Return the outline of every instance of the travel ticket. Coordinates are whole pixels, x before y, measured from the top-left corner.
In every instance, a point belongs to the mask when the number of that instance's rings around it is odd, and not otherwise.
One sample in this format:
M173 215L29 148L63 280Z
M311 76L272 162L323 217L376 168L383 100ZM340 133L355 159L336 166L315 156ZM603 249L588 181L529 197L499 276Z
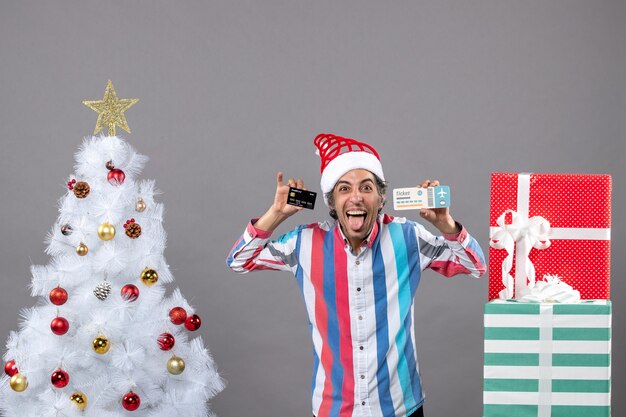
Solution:
M449 186L433 186L435 187L420 188L416 187L410 188L399 188L393 190L393 198L394 210L406 210L428 208L445 208L450 206L450 190Z

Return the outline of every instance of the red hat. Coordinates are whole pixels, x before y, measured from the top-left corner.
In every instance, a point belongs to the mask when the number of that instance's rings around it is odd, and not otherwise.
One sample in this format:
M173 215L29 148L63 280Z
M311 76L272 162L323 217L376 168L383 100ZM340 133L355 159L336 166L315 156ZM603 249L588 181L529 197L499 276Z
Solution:
M332 191L337 181L346 173L355 169L364 169L370 171L384 181L384 175L379 155L373 147L367 144L351 138L346 138L330 134L320 134L314 139L314 143L321 158L321 188L324 195L324 200L328 205L325 194Z

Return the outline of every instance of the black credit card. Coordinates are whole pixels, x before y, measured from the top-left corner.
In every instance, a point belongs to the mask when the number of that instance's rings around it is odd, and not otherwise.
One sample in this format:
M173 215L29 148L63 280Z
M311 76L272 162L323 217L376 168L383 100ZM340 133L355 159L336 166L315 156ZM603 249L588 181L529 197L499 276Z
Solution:
M287 204L288 204L309 209L314 209L315 201L317 193L311 191L290 187L288 196L287 200Z

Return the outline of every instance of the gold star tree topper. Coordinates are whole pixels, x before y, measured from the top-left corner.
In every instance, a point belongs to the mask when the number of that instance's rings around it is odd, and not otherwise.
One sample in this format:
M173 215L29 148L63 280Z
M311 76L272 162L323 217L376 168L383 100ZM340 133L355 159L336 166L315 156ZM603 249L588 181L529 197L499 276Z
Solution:
M112 82L108 80L103 99L92 101L83 101L84 104L99 114L94 132L94 136L104 129L102 128L108 127L108 136L115 136L116 132L116 126L118 126L130 134L131 132L125 117L124 112L140 100L136 98L130 99L118 99Z

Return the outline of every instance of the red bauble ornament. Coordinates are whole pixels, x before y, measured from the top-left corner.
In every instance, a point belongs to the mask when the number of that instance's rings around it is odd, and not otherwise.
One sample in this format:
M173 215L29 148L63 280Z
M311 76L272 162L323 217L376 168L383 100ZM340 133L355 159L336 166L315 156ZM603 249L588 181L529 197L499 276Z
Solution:
M200 328L201 326L201 320L199 316L194 314L194 315L187 317L186 321L185 322L185 328L190 331L194 331Z
M180 307L175 307L170 310L169 315L171 322L176 325L179 325L184 323L187 317L187 314L184 308Z
M141 401L139 396L131 391L130 391L126 394L125 394L122 400L122 405L126 410L130 411L134 411L138 409Z
M139 294L139 288L132 284L125 284L121 289L121 293L122 297L129 301L134 301L138 298Z
M57 317L52 320L52 321L50 326L53 333L57 335L64 335L69 329L69 323L65 318L61 317Z
M68 385L69 381L69 374L65 371L61 369L57 369L56 371L52 373L51 378L51 384L57 388L62 388Z
M6 374L10 377L11 377L19 372L19 371L14 360L10 360L5 363L5 365L4 369Z
M60 287L56 287L50 291L49 298L51 302L55 305L59 306L65 304L68 298L68 294L66 290Z
M174 336L168 333L163 333L158 337L157 341L161 350L167 351L172 349L173 348L175 343L175 339Z
M125 174L122 170L118 169L113 169L108 172L107 177L108 180L111 185L120 186L118 185L124 184L123 183L125 179Z

